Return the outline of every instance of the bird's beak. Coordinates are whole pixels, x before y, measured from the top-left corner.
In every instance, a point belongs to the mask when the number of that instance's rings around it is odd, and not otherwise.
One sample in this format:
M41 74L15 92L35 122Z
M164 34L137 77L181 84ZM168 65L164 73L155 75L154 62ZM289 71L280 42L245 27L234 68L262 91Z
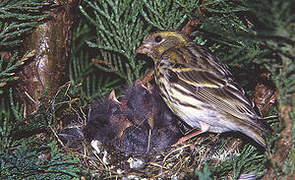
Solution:
M115 92L113 89L110 94L108 99L111 101L112 101L117 104L119 105L123 104L116 98Z
M135 81L134 86L140 86L150 93L151 95L152 91L152 88L145 86L141 80L139 79Z
M140 47L136 49L136 52L140 54L151 54L152 52L152 46L148 44L143 43Z

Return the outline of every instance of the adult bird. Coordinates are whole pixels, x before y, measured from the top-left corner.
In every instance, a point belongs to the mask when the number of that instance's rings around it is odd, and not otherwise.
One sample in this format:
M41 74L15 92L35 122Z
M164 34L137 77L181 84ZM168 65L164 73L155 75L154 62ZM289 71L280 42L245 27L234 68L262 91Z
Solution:
M160 91L160 95L170 109L186 123L194 128L199 128L201 131L196 131L182 138L178 142L180 143L201 133L206 132L222 133L230 131L238 131L248 136L264 147L267 147L263 135L265 128L259 120L262 119L254 110L252 104L245 95L244 90L239 87L235 82L231 73L226 65L221 62L218 58L214 56L205 48L196 44L180 32L174 31L161 31L147 35L144 39L141 45L137 50L137 53L145 54L152 58L154 62L154 75L155 81Z

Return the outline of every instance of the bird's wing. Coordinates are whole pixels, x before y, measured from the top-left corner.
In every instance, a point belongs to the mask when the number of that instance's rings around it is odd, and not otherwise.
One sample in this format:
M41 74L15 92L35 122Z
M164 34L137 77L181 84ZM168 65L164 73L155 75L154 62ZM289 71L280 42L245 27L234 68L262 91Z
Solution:
M243 90L236 84L234 82L231 74L225 65L216 58L202 49L201 56L206 53L205 59L197 54L200 50L198 46L194 46L187 48L178 48L177 53L178 54L171 57L174 58L180 58L179 60L175 59L171 61L173 65L169 69L171 73L178 77L177 83L189 90L187 91L193 92L194 96L203 102L219 110L223 113L233 116L243 121L247 121L247 123L257 127L257 115L253 109L251 102L247 98ZM190 52L191 51L190 55L187 54L188 48ZM184 55L184 51L186 51L186 55ZM186 59L186 62L183 60Z

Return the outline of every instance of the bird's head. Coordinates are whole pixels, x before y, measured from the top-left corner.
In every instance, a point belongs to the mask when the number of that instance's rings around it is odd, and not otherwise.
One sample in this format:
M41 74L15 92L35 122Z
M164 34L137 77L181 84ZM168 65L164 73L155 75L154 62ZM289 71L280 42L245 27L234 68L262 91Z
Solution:
M142 43L139 48L137 48L136 52L141 54L145 54L153 58L154 61L166 51L171 48L174 48L184 46L188 44L189 40L185 35L180 32L174 31L160 31L148 35L145 37Z

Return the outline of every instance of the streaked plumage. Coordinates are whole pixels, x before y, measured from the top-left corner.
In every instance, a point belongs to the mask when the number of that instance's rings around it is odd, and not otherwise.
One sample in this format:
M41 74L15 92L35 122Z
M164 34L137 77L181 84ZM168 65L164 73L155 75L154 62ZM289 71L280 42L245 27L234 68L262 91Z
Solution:
M232 75L225 64L215 57L206 49L194 43L181 33L174 31L161 31L146 36L142 44L137 50L138 53L146 54L153 59L155 67L155 82L159 87L161 96L170 109L185 122L194 128L200 128L202 133L206 131L220 133L231 131L238 131L243 133L250 137L260 144L265 147L265 141L262 136L264 129L263 125L259 121L260 118L253 109L252 104L246 97L244 92L234 81Z

